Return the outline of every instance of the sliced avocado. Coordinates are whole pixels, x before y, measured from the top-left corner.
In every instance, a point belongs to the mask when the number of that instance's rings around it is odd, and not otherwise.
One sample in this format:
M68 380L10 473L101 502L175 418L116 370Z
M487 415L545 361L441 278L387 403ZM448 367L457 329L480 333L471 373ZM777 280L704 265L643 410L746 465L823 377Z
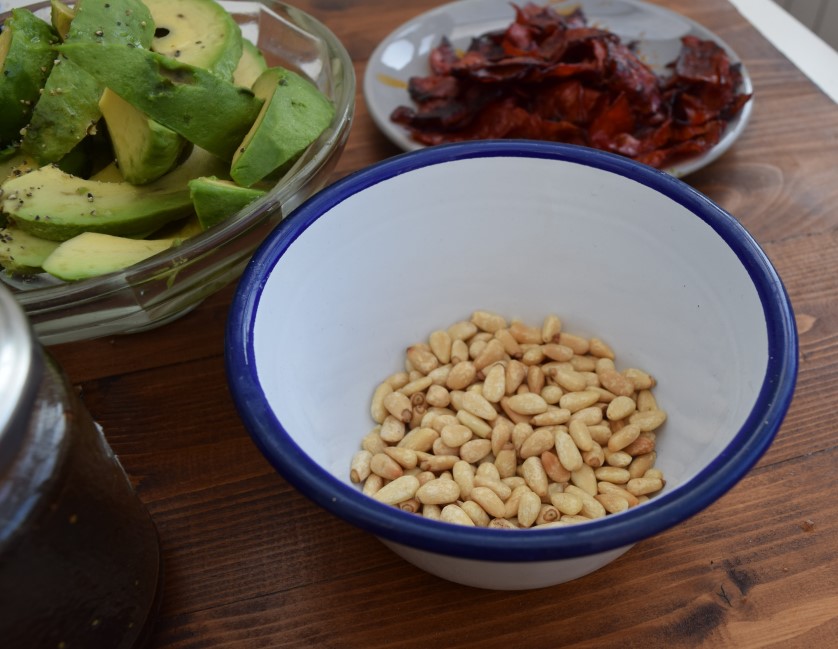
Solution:
M15 154L4 160L0 161L0 185L9 178L21 176L38 167L34 159L18 150Z
M93 180L101 182L109 182L113 183L126 182L119 168L118 164L115 161L110 163L94 174L90 176L90 180Z
M44 164L58 161L93 129L101 116L98 103L103 87L98 81L73 63L59 57L46 81L43 92L35 107L23 141L23 149ZM95 46L108 43L127 44L136 48L148 47L152 39L154 26L150 13L140 0L79 0L65 43L87 43Z
M265 194L265 190L241 187L233 182L215 177L202 177L190 181L189 186L192 199L196 214L203 230L207 229L236 213Z
M233 73L233 84L250 89L258 78L268 67L262 52L249 40L243 38L242 45L242 53L237 66Z
M153 120L106 87L99 101L99 106L110 134L113 150L125 181L139 185L148 183L162 176L174 167L187 143L185 138Z
M102 45L82 43L59 45L59 50L75 63L93 75L102 83L154 120L180 134L193 143L227 160L231 159L236 148L258 115L262 102L246 89L240 88L201 68L189 65L147 50L119 45Z
M160 54L209 71L228 81L232 80L234 71L242 53L242 39L240 27L229 13L214 0L144 0L155 21L155 36L150 49Z
M295 73L280 67L274 67L263 72L253 86L253 93L264 102L258 117L236 151L232 161L231 176L241 186L250 186L277 170L282 171L290 166L327 127L334 116L334 105L312 83Z
M42 263L43 270L58 278L69 281L85 279L120 270L144 260L169 248L176 243L176 239L133 239L101 233L85 232L60 244Z
M41 272L43 261L59 246L58 242L45 240L13 227L0 229L0 266L13 273L28 274Z
M13 9L0 34L0 117L0 147L21 139L21 130L29 122L33 109L39 98L42 89L53 66L54 54L51 48L58 38L54 30L45 22L26 9Z
M64 241L87 231L127 236L147 234L174 220L188 215L192 210L188 181L196 177L223 173L224 166L222 162L207 152L196 148L188 160L165 176L154 182L143 186L87 180L61 172L56 166L50 165L40 168L20 177L7 180L0 188L2 192L0 210L6 213L17 227L29 233L49 240Z
M51 23L62 41L66 39L70 26L75 14L75 10L71 7L60 0L50 0L51 16Z

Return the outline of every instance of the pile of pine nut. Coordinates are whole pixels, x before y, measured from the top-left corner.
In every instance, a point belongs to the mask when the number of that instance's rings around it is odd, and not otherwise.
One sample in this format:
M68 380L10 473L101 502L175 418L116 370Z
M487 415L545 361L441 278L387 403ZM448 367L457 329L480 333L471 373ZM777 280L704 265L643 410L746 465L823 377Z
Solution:
M560 317L548 315L539 328L486 311L475 311L470 318L431 333L426 343L413 344L406 351L405 370L390 375L374 390L370 410L375 426L362 440L361 448L351 460L350 479L374 499L426 517L462 525L513 529L565 525L592 520L637 506L664 487L663 473L655 468L657 431L667 418L652 393L656 379L638 368L616 369L614 351L601 340L563 332Z

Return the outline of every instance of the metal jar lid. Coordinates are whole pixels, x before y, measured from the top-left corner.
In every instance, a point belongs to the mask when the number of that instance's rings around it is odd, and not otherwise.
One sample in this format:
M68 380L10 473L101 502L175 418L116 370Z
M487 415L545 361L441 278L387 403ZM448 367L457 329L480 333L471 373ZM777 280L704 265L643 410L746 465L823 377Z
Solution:
M16 455L33 407L42 372L41 354L34 340L34 334L22 309L8 289L0 283L0 475Z

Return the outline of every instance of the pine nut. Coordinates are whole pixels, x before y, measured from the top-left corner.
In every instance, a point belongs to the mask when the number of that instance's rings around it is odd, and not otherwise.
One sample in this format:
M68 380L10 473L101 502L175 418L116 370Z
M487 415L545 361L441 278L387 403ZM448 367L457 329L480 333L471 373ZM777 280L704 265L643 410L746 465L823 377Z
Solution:
M594 447L594 441L590 433L587 424L581 419L577 419L569 422L568 431L570 436L580 452L586 452L591 451Z
M388 413L405 423L410 421L412 417L412 405L408 397L399 392L389 392L383 399L383 403L384 407Z
M398 442L397 446L411 449L415 451L427 452L432 449L433 443L440 435L433 428L416 428L406 433L402 440Z
M457 411L457 419L463 424L470 428L475 435L483 438L487 438L491 435L492 427L484 420L463 409Z
M382 423L379 434L382 440L389 444L394 444L399 442L404 436L406 432L405 422L391 415L389 413Z
M514 449L503 449L496 453L495 454L495 465L501 478L511 477L515 475L517 467L517 456Z
M460 488L457 482L453 480L443 479L438 478L425 483L420 486L415 494L416 499L423 504L430 504L441 505L455 502L460 496Z
M366 496L371 496L379 490L384 484L384 479L380 476L376 474L370 474L364 482L363 485L362 491Z
M636 496L647 495L659 491L663 486L662 480L658 478L639 477L641 478L631 478L625 486L628 491Z
M602 493L595 496L596 500L603 506L607 513L614 514L626 511L629 507L628 501L620 495L612 493Z
M507 402L510 408L515 412L522 415L534 415L546 412L548 405L544 399L539 394L529 393L513 395L507 398Z
M589 350L590 354L596 357L614 360L615 356L614 351L603 341L597 338L592 338L589 342Z
M548 478L555 483L567 483L570 479L570 471L565 468L560 462L556 454L549 451L547 451L541 454L542 465Z
M603 387L618 396L631 396L634 392L634 386L632 382L614 369L604 369L606 370L596 372Z
M561 464L567 471L573 472L579 470L584 463L580 452L573 440L567 432L559 430L555 434L555 443L556 453Z
M491 439L473 439L466 442L460 447L459 454L461 459L471 463L477 463L491 453Z
M434 354L428 346L416 344L408 347L406 354L408 359L414 368L418 370L423 374L427 374L440 365L440 361Z
M578 470L571 472L571 484L576 486L592 496L597 493L597 478L594 469L586 464L582 464Z
M509 325L509 330L512 336L521 344L528 344L539 345L543 342L541 329L529 325L519 320L515 320Z
M517 512L517 518L521 527L531 527L539 517L542 505L540 497L534 492L528 488L520 494Z
M631 415L629 419L630 423L637 424L642 432L654 431L664 423L666 419L666 414L664 410L657 409L647 411L637 412Z
M581 356L588 354L590 345L587 339L577 335L565 332L561 332L559 339L559 344L569 347L573 350L574 354Z
M541 503L539 511L535 523L538 525L554 522L560 519L561 515L558 509L551 504ZM519 509L519 518L520 516L520 507Z
M648 500L666 485L662 472L655 468L656 431L667 419L651 391L657 382L650 374L634 367L619 372L613 349L600 339L566 333L558 316L548 315L539 328L514 320L508 325L502 315L476 310L469 319L432 332L426 341L405 347L404 371L395 372L375 387L370 404L370 414L377 425L362 438L360 449L351 457L349 478L366 494L420 516L456 523L510 529L568 525L618 513Z
M438 360L440 364L444 365L450 362L451 358L452 339L448 331L438 330L431 333L429 337L429 345L431 350Z
M477 503L490 516L496 518L504 518L505 507L503 502L499 496L491 489L487 487L476 486L471 490L470 499Z
M529 488L541 497L547 497L548 482L548 478L541 461L540 457L530 457L525 460L521 466L521 474Z
M359 483L365 481L371 472L370 463L373 454L363 449L356 452L352 460L350 467L350 478L353 483Z
M505 396L506 384L505 378L506 374L506 369L500 363L496 363L489 368L484 380L483 387L483 396L488 402L497 403Z
M443 507L440 514L440 520L449 523L467 526L474 526L475 524L465 511L457 505L452 503L453 504L448 504Z
M640 425L633 423L623 427L609 438L608 445L608 449L614 452L622 450L632 443L637 440L641 432Z
M542 325L542 343L551 343L557 340L561 332L562 326L562 322L560 318L553 314L546 316Z
M628 470L624 468L609 466L604 466L594 470L595 475L598 480L615 484L624 484L628 482L631 477Z
M636 402L630 397L621 395L614 398L609 404L606 411L606 418L611 421L623 419L634 413L636 409Z
M404 469L411 469L416 467L418 463L418 459L417 454L414 450L407 448L395 446L389 446L382 451L385 454L396 462Z
M512 488L500 480L499 478L492 476L476 474L473 483L475 487L484 487L492 490L502 500L506 500L511 496Z
M568 346L555 343L545 343L540 347L544 356L552 360L560 362L568 362L573 358L574 354L573 349Z
M577 515L582 509L583 503L580 497L572 493L565 492L550 493L550 499L553 506L560 512L567 515Z
M476 370L480 371L501 360L505 357L506 352L502 344L499 340L493 338L486 343L480 350L473 353L471 347L470 350L474 359L473 363Z
M384 398L395 390L393 388L388 382L382 382L374 391L370 408L371 414L373 419L376 423L381 424L387 416L388 412L384 405Z
M490 522L490 517L482 508L482 507L472 500L465 500L457 503L462 510L470 517L475 526L484 527L488 527Z
M474 382L476 378L477 371L472 362L468 360L464 360L455 364L449 373L446 383L446 387L450 390L463 390Z
M494 420L498 413L490 402L480 394L467 391L463 398L463 402L462 406L465 410L478 417L485 420L490 421Z
M513 359L507 364L505 373L506 393L508 395L514 394L525 379L528 371L527 366L520 361Z
M494 337L502 344L506 354L513 358L519 358L523 355L523 351L520 345L508 329L500 329L494 333Z
M507 324L505 318L498 314L492 312L481 310L472 312L470 321L480 329L486 332L493 333L498 330L506 328Z
M403 475L386 484L373 494L372 497L380 502L391 505L396 505L411 498L413 498L420 485L419 481L415 476L407 475Z

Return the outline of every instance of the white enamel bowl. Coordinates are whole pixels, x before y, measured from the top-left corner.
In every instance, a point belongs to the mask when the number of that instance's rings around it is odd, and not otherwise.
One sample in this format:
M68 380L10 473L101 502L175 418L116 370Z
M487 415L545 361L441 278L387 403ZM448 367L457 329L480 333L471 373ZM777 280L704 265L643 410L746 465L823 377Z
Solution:
M229 317L227 355L229 383L242 419L262 452L290 483L329 512L375 535L401 556L425 570L451 581L492 589L523 589L547 586L578 578L617 558L637 542L672 527L709 506L744 476L769 446L790 404L797 372L797 341L792 309L778 274L752 237L732 216L678 179L627 160L588 149L544 143L491 141L440 147L404 154L349 176L311 198L278 226L257 252L242 277ZM607 340L617 353L618 367L643 367L659 380L654 394L669 416L658 436L658 465L667 479L664 491L641 506L595 521L556 529L512 531L462 527L426 519L371 500L349 481L349 461L373 423L368 408L375 385L402 367L405 347L479 309L486 309L537 324L550 312L562 316L566 330Z

